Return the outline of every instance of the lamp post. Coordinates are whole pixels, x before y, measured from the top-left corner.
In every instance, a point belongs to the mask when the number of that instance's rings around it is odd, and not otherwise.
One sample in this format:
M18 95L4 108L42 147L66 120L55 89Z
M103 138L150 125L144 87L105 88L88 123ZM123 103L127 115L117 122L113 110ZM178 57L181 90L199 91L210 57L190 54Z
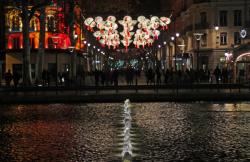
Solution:
M196 57L197 61L197 65L196 63L197 67L196 68L198 72L199 68L199 51L201 36L204 34L202 33L195 33L193 34L196 40L197 44L197 59Z
M214 28L216 32L215 35L216 33L216 48L218 48L219 42L219 38L218 34L219 26L216 25Z
M71 65L69 75L70 73L71 80L73 78L74 74L75 64L74 60L76 60L75 55L75 46L69 46L68 49L70 53L71 61ZM66 83L69 84L70 83L71 85L71 82ZM73 54L73 58L72 60L72 56Z
M54 51L56 52L55 58L56 66L56 71L55 78L56 80L55 79L56 83L56 87L58 87L58 77L57 79L58 75L58 51ZM58 42L60 38L61 37L55 35L51 37L53 41L54 48L57 49Z
M181 35L179 33L175 33L175 36L173 36L172 35L171 40L174 41L174 45L175 57L174 61L175 67L175 71L177 71L177 38Z

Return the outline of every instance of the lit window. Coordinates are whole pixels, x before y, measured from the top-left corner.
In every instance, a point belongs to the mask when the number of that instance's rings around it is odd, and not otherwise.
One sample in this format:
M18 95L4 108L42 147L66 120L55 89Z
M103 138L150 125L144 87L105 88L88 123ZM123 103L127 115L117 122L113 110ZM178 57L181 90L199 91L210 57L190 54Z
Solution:
M201 37L201 45L202 47L206 47L207 45L207 34L205 32Z
M220 45L227 45L227 33L226 32L222 32L221 34L220 32Z

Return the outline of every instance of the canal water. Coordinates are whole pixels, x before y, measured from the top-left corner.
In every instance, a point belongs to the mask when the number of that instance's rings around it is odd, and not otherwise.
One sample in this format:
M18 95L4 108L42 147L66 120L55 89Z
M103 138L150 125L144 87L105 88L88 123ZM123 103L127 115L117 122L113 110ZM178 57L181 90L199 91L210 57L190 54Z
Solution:
M71 104L1 105L0 112L0 161L23 161L27 162L31 161L74 162L91 161L102 162L122 161L122 149L120 143L120 136L123 126L122 122L123 103L100 103L96 104ZM157 162L178 161L235 161L239 162L250 161L250 103L210 103L206 102L188 103L174 103L167 102L163 103L132 103L131 112L131 124L132 161L153 161Z

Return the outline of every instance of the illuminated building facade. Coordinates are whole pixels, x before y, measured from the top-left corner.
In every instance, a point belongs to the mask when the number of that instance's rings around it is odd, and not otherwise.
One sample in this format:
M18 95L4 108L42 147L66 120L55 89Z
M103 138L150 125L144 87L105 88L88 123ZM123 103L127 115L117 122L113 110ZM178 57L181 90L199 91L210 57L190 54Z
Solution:
M70 72L73 66L73 64L77 64L77 66L84 66L84 59L79 54L84 47L84 43L81 43L84 38L78 21L80 14L79 8L75 4L73 13L70 13L69 8L69 1L65 0L57 1L53 0L50 4L45 6L45 47L44 62L43 69L48 70L51 76L57 76L57 72L63 73L66 72ZM12 73L18 72L22 75L23 44L22 21L22 10L17 7L18 5L14 2L10 1L4 6L5 20L5 46L6 52L3 65L4 72L10 69ZM29 30L29 38L31 54L31 73L33 80L35 77L35 70L37 62L38 53L39 45L40 25L40 21L39 19L40 13L39 9L35 11L34 16L30 19ZM71 43L70 32L70 23L74 23L74 33L75 43ZM72 61L72 53L77 55L78 61ZM33 6L37 5L35 1L30 1L29 4L30 4L29 9ZM70 22L70 14L74 14L74 22ZM76 51L73 53L72 49Z
M213 69L217 66L222 68L226 66L229 68L234 68L236 74L239 69L244 69L245 71L249 71L250 67L248 55L240 59L239 57L250 50L246 48L249 41L249 36L250 8L250 3L246 0L230 0L232 1L224 0L180 0L170 2L174 13L173 16L175 27L175 32L180 32L180 37L178 38L176 43L178 51L182 53L188 53L192 59L193 63L192 68L196 69L198 64L198 69ZM173 42L169 47L169 52L175 54ZM198 33L202 34L200 40L196 41L194 34ZM244 28L248 34L242 37L241 32ZM228 53L232 53L232 58L228 59L227 55ZM244 51L242 51L242 47L244 47Z

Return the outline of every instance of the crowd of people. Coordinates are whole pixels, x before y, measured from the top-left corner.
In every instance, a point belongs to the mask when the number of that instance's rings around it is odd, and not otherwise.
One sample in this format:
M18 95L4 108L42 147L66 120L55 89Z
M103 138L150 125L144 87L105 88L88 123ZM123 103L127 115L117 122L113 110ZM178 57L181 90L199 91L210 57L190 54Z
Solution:
M42 75L42 86L50 86L52 82L62 86L81 85L86 85L105 86L109 86L113 85L115 86L123 84L128 85L133 85L142 84L151 85L155 84L157 85L172 84L176 84L211 83L222 84L229 83L233 83L233 70L229 70L226 68L221 69L217 66L214 70L206 70L202 69L198 70L189 69L183 70L179 70L169 69L163 70L159 67L154 68L150 68L143 70L143 71L130 66L122 69L117 69L95 70L91 72L86 72L82 71L77 73L77 75L73 79L68 71L63 73L59 72L57 76L53 76L48 70L43 70ZM16 71L13 75L9 69L4 75L5 82L7 87L10 87L13 80L14 87L18 87L21 77L21 75ZM240 70L237 76L237 81L242 83L245 76L245 71ZM93 82L87 80L86 78L92 78Z
M4 78L6 83L7 88L8 87L12 86L11 85L12 79L13 81L14 87L17 87L19 84L19 82L21 78L21 74L18 72L16 72L12 74L10 70L9 70L4 74Z
M84 74L84 77L93 75L95 82L94 80L96 86L103 85L101 86L110 85L118 85L120 81L125 80L126 84L129 85L145 84L150 85L155 84L159 85L164 84L184 84L191 83L189 84L198 83L218 83L216 84L225 83L233 83L233 71L226 68L221 69L217 67L213 70L209 70L199 69L201 70L186 69L185 71L181 70L176 71L172 69L168 69L164 70L160 69L159 67L154 69L153 68L149 68L143 71L130 67L125 68L127 69L100 70L95 69L92 73Z

